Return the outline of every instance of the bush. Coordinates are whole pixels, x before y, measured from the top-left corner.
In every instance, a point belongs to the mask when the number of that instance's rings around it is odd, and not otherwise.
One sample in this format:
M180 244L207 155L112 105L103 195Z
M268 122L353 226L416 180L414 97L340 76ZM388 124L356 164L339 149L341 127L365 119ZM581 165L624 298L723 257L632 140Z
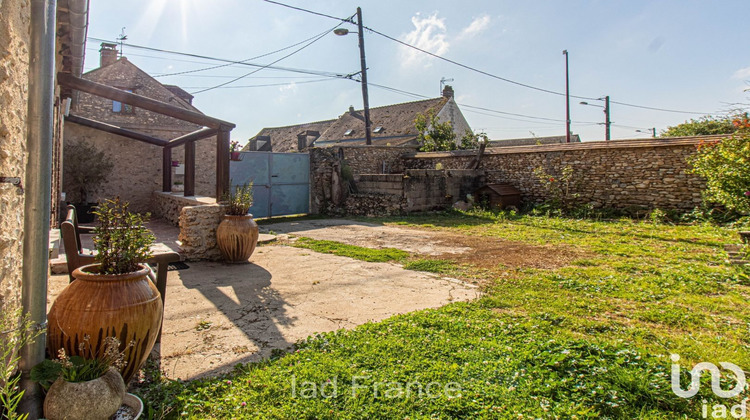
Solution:
M564 212L570 212L575 206L575 201L579 198L580 194L572 192L574 188L574 170L570 165L566 165L562 170L560 176L554 176L546 172L542 167L538 167L534 170L534 174L545 189L547 193L547 199L545 204L554 209L558 209Z
M706 179L707 184L703 194L705 201L721 205L730 210L743 214L750 214L750 123L747 117L733 121L738 130L733 135L720 140L700 143L697 147L697 152L688 158L688 162L692 165L692 172L697 174Z

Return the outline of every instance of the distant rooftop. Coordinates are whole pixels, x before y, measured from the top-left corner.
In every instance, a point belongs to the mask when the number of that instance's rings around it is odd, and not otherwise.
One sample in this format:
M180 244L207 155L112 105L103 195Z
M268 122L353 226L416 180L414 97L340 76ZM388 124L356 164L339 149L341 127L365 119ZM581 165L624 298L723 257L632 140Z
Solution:
M566 135L560 136L535 137L527 138L522 138L499 140L491 140L488 145L488 147L508 147L515 146L538 145L543 145L563 143L567 142ZM580 136L574 133L571 137L571 143L580 143L581 141Z

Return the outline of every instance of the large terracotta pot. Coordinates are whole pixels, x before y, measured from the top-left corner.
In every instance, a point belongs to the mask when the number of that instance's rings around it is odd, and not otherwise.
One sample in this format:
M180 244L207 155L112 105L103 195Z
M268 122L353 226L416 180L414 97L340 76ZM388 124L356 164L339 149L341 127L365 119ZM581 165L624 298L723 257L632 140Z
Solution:
M108 275L98 274L98 263L80 267L73 272L74 281L63 290L53 304L48 315L47 349L51 356L56 356L60 348L65 348L67 355L79 355L85 357L93 357L87 349L79 350L79 343L83 343L85 334L89 336L91 349L95 354L102 354L105 337L115 337L120 340L120 351L125 350L125 359L127 363L120 372L127 384L144 362L153 348L162 322L163 306L159 292L147 276L149 270L143 266L139 271L120 275ZM131 341L136 344L128 346Z
M121 407L126 390L125 384L120 374L111 368L105 375L97 379L83 382L68 382L61 378L57 379L50 388L44 401L44 413L46 418L50 420L107 420Z
M251 214L241 216L225 215L217 230L217 244L226 262L235 263L247 262L256 247L259 235L259 229Z

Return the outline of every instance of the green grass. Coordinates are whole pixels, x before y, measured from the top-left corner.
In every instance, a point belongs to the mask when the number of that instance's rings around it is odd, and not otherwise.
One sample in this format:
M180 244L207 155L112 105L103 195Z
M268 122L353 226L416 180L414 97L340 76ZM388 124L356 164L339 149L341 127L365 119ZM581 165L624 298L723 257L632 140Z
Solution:
M706 379L699 395L689 400L676 397L669 388L670 353L680 354L683 371L698 362L731 362L750 369L750 285L746 268L725 264L722 244L737 242L736 232L712 225L677 226L629 220L600 221L485 213L450 213L379 220L386 224L405 224L481 238L497 238L575 250L586 256L572 260L570 265L551 270L502 267L484 273L491 280L482 299L394 317L385 321L312 337L299 344L296 352L259 363L240 366L226 378L187 382L155 383L142 392L155 411L171 410L168 417L209 418L617 418L700 418L702 397L712 403L728 403L713 396ZM297 246L357 258L378 258L402 263L406 268L460 276L464 269L450 261L406 254L398 250L370 250L334 243L304 239ZM458 383L459 393L438 392L433 398L420 397L407 384L451 383ZM336 383L336 395L321 396L320 389L331 391Z
M293 247L309 249L318 252L332 254L339 256L347 257L363 261L372 262L381 262L400 261L406 259L410 255L405 251L393 248L387 248L375 249L345 244L336 241L318 240L305 237L300 237L295 241L290 243Z

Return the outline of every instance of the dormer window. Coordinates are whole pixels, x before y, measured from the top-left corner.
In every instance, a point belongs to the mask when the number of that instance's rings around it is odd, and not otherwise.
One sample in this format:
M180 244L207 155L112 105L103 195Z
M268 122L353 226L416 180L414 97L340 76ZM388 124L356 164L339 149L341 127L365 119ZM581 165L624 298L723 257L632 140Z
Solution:
M353 132L353 129L348 129L344 134L344 136L351 136Z
M380 133L384 131L384 128L381 126L377 126L373 131L373 133Z

